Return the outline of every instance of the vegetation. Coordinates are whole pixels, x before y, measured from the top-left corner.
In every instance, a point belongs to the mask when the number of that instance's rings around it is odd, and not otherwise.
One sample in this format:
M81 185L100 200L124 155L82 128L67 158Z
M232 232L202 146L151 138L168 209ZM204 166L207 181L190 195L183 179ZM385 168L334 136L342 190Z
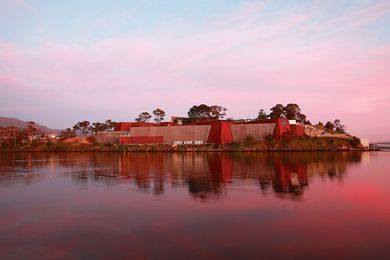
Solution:
M95 134L100 131L113 130L117 122L113 122L110 118L103 123L97 122L91 124L89 121L81 121L75 124L72 129L68 128L64 131L62 131L61 135L72 137L76 134L77 135L86 136L91 134Z
M353 136L352 140L351 141L351 145L354 147L359 147L361 144L361 140L357 137Z
M227 109L221 106L217 105L210 106L203 104L199 104L201 105L194 105L188 112L188 114L189 118L201 120L218 120L223 119L226 115L226 113Z
M148 122L151 118L152 116L147 112L144 112L140 113L138 117L135 120L135 121L140 122Z
M161 110L163 109L158 108L154 110L153 109L153 114L155 118L154 119L157 124L160 124L162 120L163 122L165 115L165 111Z
M61 130L60 136L59 134L60 139L65 139L75 137L77 135L75 131L70 128L68 128L66 129L62 131Z
M40 133L40 132L36 126L34 122L30 121L28 124L27 128L24 130L23 134L24 140L27 140L30 144Z
M271 113L267 114L264 109L260 109L257 119L262 120L269 118L285 118L291 120L295 120L299 123L309 125L312 123L307 118L305 114L303 114L298 104L290 103L285 106L281 104L277 104L270 108ZM317 123L316 127L317 126L323 127L329 131L329 132L341 134L346 134L346 125L342 124L340 119L336 119L332 121L327 121L325 125L321 121Z
M83 122L79 122L73 126L73 131L74 131L79 134L84 136L88 134L89 134L90 130L90 122L88 121L81 121Z
M5 150L28 150L51 151L82 151L86 150L101 151L132 150L131 146L109 145L102 145L96 143L95 135L101 131L114 130L116 123L109 119L104 122L96 122L92 123L86 120L78 122L71 128L68 128L60 132L58 139L51 139L48 135L41 132L39 130L34 122L30 122L25 129L21 129L14 127L10 127L0 128L0 149ZM251 136L247 136L242 144L236 142L229 145L180 145L177 149L168 145L155 145L152 149L150 145L137 146L136 150L160 151L184 151L191 150L208 151L231 150L237 151L256 150L262 151L277 150L347 150L361 147L359 138L353 136L352 140L345 140L334 138L313 138L305 137L299 138L288 135L283 136L283 141L275 140L272 134L265 136L265 140L261 142L257 141ZM277 104L271 108L268 115L264 109L260 109L258 113L257 119L263 120L269 118L284 118L306 124L311 124L297 104L290 103L285 106L281 104ZM215 105L209 106L205 104L193 105L188 112L188 116L193 119L200 120L216 120L223 119L226 115L227 109L219 105ZM325 125L321 122L314 126L326 132L342 134L346 134L346 126L338 119L331 121L327 121ZM154 117L154 121L158 124L164 120L166 114L162 109L156 108L152 113ZM148 122L153 116L147 112L142 112L136 119L137 122Z
M342 124L340 119L336 119L332 122L328 121L325 125L325 128L331 132L342 134L346 134L346 126L343 124Z
M265 111L264 109L260 109L260 111L259 111L257 119L260 120L264 120L268 118L268 116Z
M306 120L306 116L302 113L300 108L298 104L290 103L285 106L281 104L277 104L274 106L270 108L271 113L267 115L264 109L260 109L257 119L262 120L269 118L285 118L291 120L295 120L299 123L306 124L310 124L310 121Z
M77 151L100 152L113 152L117 151L124 152L178 152L201 151L288 151L347 151L361 149L360 141L358 145L357 139L348 140L337 138L320 138L298 137L293 137L282 140L271 139L262 141L255 141L252 137L248 136L243 143L239 143L235 142L231 144L223 145L204 144L202 145L180 145L158 144L122 145L109 144L109 145L95 143L94 137L83 138L88 141L87 143L73 142L48 142L44 143L35 141L30 144L27 143L8 148L1 147L2 150L29 151Z

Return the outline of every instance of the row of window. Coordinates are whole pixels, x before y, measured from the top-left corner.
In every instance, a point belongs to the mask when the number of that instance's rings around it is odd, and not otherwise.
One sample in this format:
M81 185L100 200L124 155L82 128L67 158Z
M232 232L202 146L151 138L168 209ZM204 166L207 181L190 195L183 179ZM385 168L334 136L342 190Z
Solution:
M203 141L174 141L174 144L179 145L183 145L181 144L188 145L193 144L198 145L203 144Z

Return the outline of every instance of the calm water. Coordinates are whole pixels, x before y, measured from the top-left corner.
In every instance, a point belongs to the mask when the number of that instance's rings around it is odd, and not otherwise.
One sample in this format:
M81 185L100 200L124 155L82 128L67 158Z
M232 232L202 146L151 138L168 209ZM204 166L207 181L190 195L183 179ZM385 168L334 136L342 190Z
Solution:
M156 153L51 153L0 153L0 258L146 258L150 259L205 258L306 258L310 257L334 259L351 258L390 259L390 152L333 152L333 153L191 153L184 154Z

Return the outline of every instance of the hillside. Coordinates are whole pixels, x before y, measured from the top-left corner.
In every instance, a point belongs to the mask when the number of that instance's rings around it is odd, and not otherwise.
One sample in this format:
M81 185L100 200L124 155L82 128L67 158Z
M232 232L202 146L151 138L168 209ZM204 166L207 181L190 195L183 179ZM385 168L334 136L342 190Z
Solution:
M4 127L13 126L20 128L26 128L28 124L28 122L27 121L23 121L15 118L3 117L0 116L0 127ZM61 131L62 130L56 129L52 129L46 126L42 125L39 124L35 122L39 130L46 133L57 133Z

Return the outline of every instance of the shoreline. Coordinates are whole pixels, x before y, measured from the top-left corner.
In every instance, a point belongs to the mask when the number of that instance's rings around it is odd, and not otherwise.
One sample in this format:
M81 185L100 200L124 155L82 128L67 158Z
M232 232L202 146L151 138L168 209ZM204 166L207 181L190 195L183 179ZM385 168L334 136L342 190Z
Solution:
M213 144L191 145L154 144L142 144L126 145L108 144L68 142L61 141L44 143L34 143L22 146L14 147L9 147L0 149L1 152L180 152L268 152L287 152L334 151L379 151L375 149L367 149L355 144L348 140L333 138L313 138L305 137L303 138L293 138L281 140L276 140L242 143L236 143L219 145Z
M287 152L292 152L296 153L303 152L375 152L382 151L384 150L366 149L357 149L335 150L327 150L323 149L321 150L203 150L205 151L199 150L175 151L155 151L139 150L135 151L127 150L122 151L120 150L112 150L108 151L106 150L102 151L94 150L52 150L53 151L45 150L0 150L0 153L12 152L21 153L26 153L24 152L31 153L210 153L244 153L253 152L258 153Z

